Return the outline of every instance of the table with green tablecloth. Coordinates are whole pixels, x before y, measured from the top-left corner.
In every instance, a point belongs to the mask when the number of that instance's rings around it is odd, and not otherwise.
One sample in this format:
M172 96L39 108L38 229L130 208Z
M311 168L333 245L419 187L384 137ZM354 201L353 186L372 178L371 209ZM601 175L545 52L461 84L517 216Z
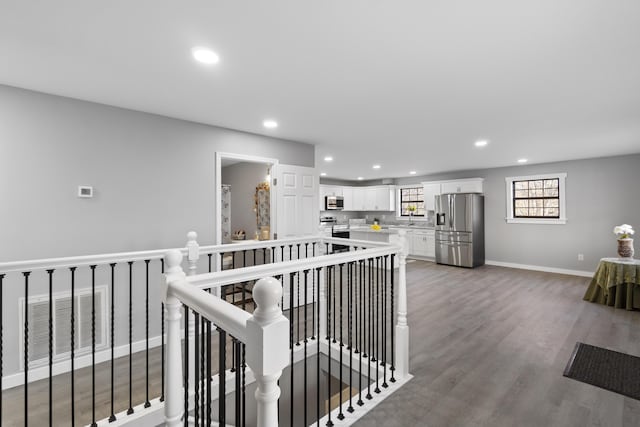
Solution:
M583 298L584 300L603 304L617 308L624 308L628 310L640 309L640 260L617 258L604 258L601 259L597 270Z

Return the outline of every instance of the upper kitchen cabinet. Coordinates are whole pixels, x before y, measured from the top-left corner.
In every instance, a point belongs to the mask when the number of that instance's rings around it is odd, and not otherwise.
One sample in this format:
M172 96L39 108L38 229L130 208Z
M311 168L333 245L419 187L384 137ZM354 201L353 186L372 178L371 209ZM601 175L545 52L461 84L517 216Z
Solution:
M365 211L365 200L366 198L365 193L366 187L352 187L352 196L353 200L351 206L353 211Z
M425 210L428 211L430 210L433 211L435 210L435 197L441 194L441 183L434 183L426 182L423 183L424 191L424 196Z
M351 211L356 210L355 208L354 197L354 188L352 187L342 187L342 195L344 199L344 205L343 209L346 211Z
M473 178L471 179L466 179L446 181L441 182L441 194L454 193L483 193L483 178Z
M364 204L364 210L369 211L391 211L395 210L395 192L393 186L376 186L374 187L365 187L364 190L365 197Z

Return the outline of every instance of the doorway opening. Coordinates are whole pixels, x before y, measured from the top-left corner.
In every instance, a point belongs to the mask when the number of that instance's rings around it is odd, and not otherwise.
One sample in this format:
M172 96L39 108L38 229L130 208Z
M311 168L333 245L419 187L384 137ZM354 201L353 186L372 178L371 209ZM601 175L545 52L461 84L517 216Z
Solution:
M268 158L230 153L216 153L216 211L215 215L216 231L215 240L216 244L226 244L239 243L249 240L267 240L272 239L275 232L276 216L276 189L272 184L272 178L279 160Z

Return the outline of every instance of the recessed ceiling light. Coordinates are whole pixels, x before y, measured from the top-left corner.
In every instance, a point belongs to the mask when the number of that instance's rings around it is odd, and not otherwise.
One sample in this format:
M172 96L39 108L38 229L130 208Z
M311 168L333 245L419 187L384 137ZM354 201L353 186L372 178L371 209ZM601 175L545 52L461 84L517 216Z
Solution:
M211 50L207 48L201 47L193 47L192 50L192 54L195 60L201 63L206 64L215 64L219 62L219 58L218 54Z
M410 171L409 173L410 175L414 175L418 172L414 171Z
M325 158L324 156L324 161L329 162L333 161L333 157L331 156L326 156Z
M488 143L488 141L486 140L479 140L475 142L475 146L478 147L483 147L487 145Z
M525 158L520 158L522 159L518 159L517 162L520 163L525 163L529 160Z
M327 173L326 172L322 172L321 171L320 176L327 176Z
M361 177L357 177L357 180L361 180L359 181L363 180L363 177L359 176Z
M274 120L268 119L263 121L263 126L268 129L274 129L278 127L278 123Z
M373 169L380 169L381 167L382 166L378 164L374 164L376 165L373 165Z

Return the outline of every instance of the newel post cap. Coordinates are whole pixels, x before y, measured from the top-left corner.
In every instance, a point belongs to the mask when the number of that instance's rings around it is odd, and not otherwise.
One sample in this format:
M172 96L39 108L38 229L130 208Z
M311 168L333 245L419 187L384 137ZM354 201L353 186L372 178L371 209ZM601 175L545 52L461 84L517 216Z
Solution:
M254 287L252 293L254 301L256 302L257 308L253 313L256 320L261 323L268 323L269 321L277 319L281 315L281 311L278 306L283 294L281 285L279 281L272 277L268 277L259 280Z
M181 265L183 257L182 253L178 250L170 250L164 254L165 272L162 277L162 297L164 302L166 303L169 283L175 280L182 279L186 277L182 269Z

